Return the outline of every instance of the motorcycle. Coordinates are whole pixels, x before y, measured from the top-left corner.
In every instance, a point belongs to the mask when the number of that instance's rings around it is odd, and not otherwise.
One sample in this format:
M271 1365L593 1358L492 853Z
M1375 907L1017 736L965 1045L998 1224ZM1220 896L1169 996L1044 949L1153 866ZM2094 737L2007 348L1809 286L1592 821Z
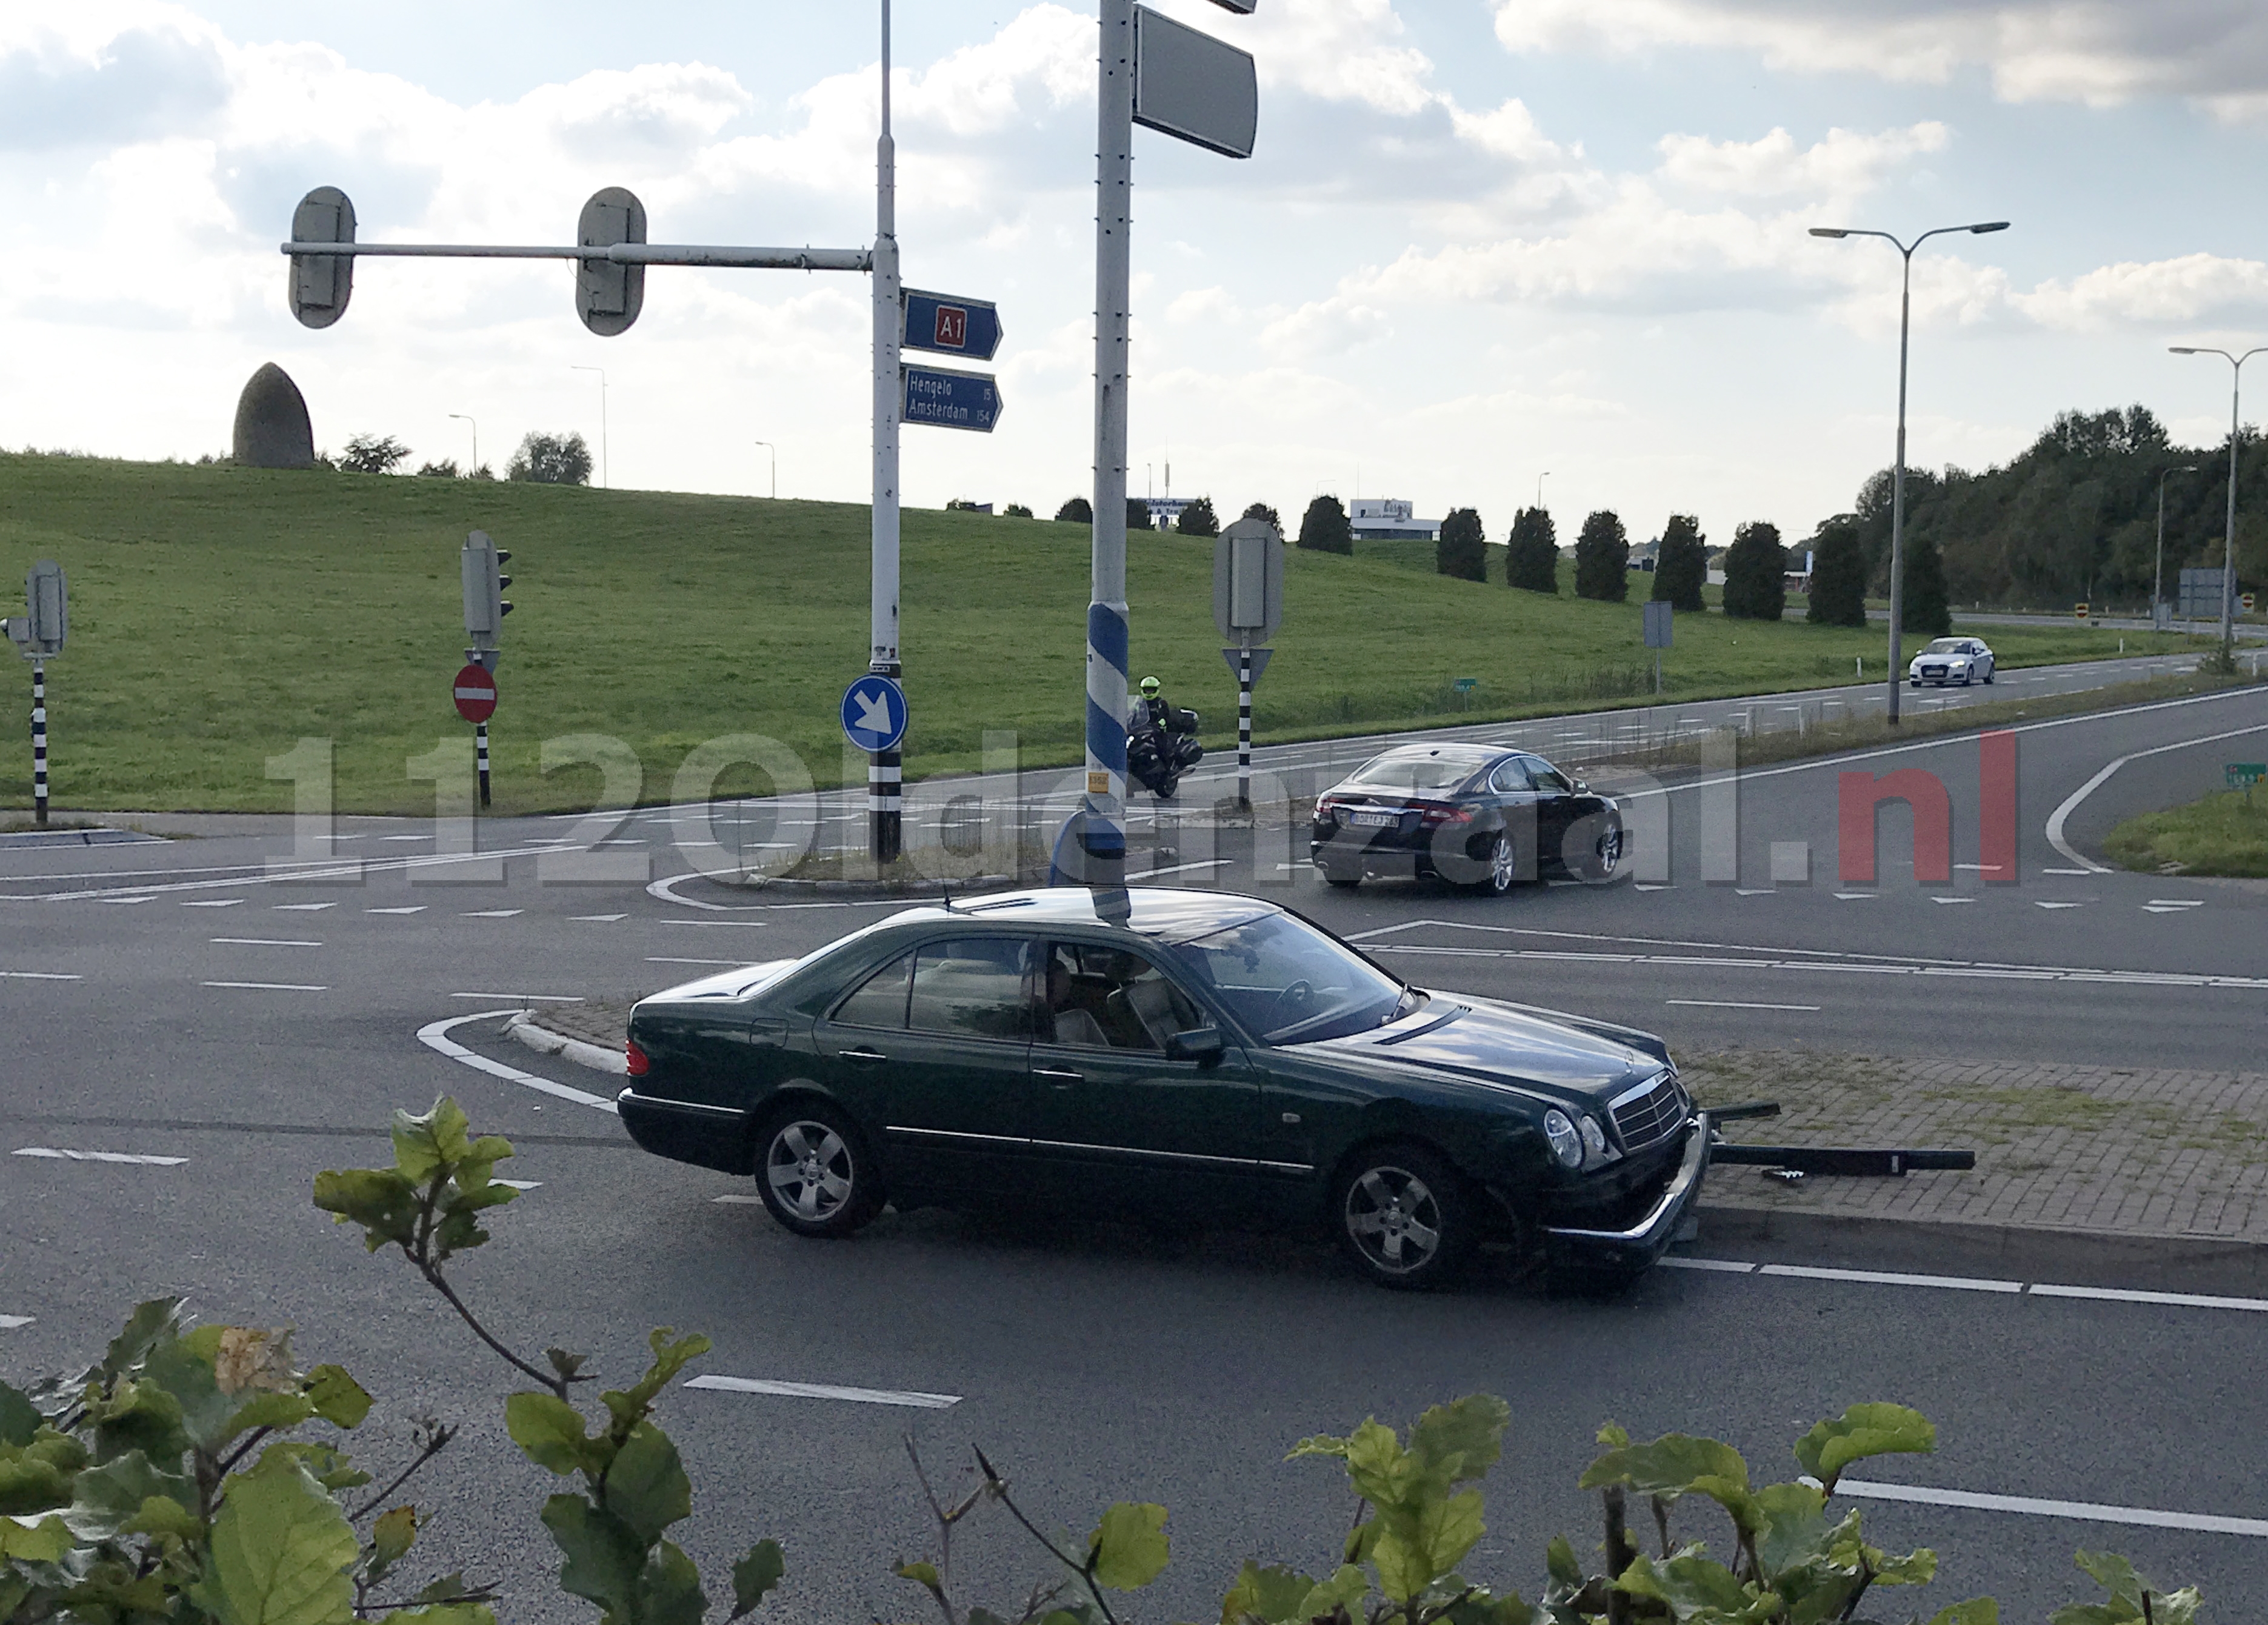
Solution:
M1197 713L1184 708L1167 708L1162 727L1152 723L1130 730L1128 739L1128 768L1130 776L1160 799L1169 799L1174 795L1181 775L1202 759L1204 754L1196 737L1200 724Z

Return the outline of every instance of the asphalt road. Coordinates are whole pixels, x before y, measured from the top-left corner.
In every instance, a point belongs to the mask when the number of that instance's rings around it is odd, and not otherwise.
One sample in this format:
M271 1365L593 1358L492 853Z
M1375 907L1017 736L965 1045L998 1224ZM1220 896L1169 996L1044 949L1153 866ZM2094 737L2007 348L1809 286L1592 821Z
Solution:
M1513 1401L1513 1441L1472 1572L1535 1592L1549 1535L1595 1542L1595 1506L1572 1489L1600 1422L1727 1437L1770 1478L1793 1472L1786 1445L1814 1420L1858 1399L1902 1399L1939 1422L1939 1455L1873 1465L1867 1478L1912 1487L2172 1514L2265 1518L2252 1445L2268 1419L2254 1373L2268 1353L2268 1313L1940 1285L1665 1268L1612 1302L1560 1299L1498 1271L1459 1293L1410 1298L1365 1287L1314 1242L1213 1234L1179 1243L1109 1225L889 1216L848 1245L795 1242L746 1202L747 1183L656 1161L630 1148L606 1111L447 1059L416 1037L433 1024L547 999L628 997L720 965L806 951L887 908L829 900L770 907L703 881L649 890L686 867L659 812L609 837L639 872L609 883L544 884L537 849L571 822L500 821L501 879L468 882L422 824L341 820L338 849L368 866L262 867L291 849L282 829L212 820L202 839L148 845L0 849L0 999L11 1040L4 1148L181 1158L167 1164L9 1155L0 1196L0 1371L14 1377L91 1351L135 1298L181 1290L207 1319L298 1326L302 1357L341 1359L381 1395L373 1461L401 1460L406 1415L426 1409L468 1425L421 1498L441 1511L431 1555L509 1583L515 1619L584 1618L542 1587L550 1558L533 1515L551 1482L512 1453L495 1422L504 1373L405 1276L306 1205L315 1170L386 1159L385 1114L448 1090L523 1150L509 1173L538 1183L463 1272L468 1293L519 1345L595 1349L608 1379L627 1375L652 1324L708 1331L709 1373L956 1397L943 1408L678 1390L666 1408L703 1488L688 1542L713 1572L757 1533L789 1546L783 1618L915 1617L922 1599L886 1570L927 1539L902 1441L952 1482L977 1442L1009 1471L1042 1526L1084 1529L1111 1498L1159 1499L1174 1510L1175 1564L1138 1618L1205 1618L1243 1555L1327 1563L1344 1527L1348 1498L1322 1464L1280 1462L1295 1439L1486 1387ZM2268 742L2268 691L2250 691L2018 731L2014 883L1914 884L1905 813L1883 812L1876 884L1842 882L1837 776L1919 766L1947 787L1955 864L1978 864L1978 746L1972 739L1745 775L1738 788L1739 883L1704 880L1702 847L1723 825L1718 775L1631 789L1636 827L1668 827L1638 883L1531 887L1497 901L1402 881L1333 894L1263 849L1218 869L1184 827L1172 882L1226 878L1312 910L1417 982L1597 1012L1659 1028L1676 1043L2254 1067L2268 997L2268 897L2260 886L2091 871L2093 842L2126 812L2186 798ZM2268 1611L2257 1533L2104 1523L2101 1514L1867 1503L1878 1541L1936 1546L1945 1575L1918 1610L1994 1591L2016 1621L2086 1594L2073 1548L2123 1549L2166 1583L2194 1579L2228 1621ZM1038 1567L997 1518L956 1549L976 1597L998 1604ZM498 1040L491 1017L453 1034L523 1077L603 1094L608 1080ZM1976 1272L1926 1252L1839 1261L1940 1276ZM2110 761L2172 744L2102 780L2048 841L2048 819ZM1771 880L1774 843L1807 845L1810 880Z

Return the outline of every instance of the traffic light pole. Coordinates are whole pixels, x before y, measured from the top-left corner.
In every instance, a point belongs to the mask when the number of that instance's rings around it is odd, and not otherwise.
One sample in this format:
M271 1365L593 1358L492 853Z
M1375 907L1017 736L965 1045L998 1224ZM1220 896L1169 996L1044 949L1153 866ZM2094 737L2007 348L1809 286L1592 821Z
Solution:
M901 535L900 492L900 425L904 386L901 371L902 297L898 246L895 233L895 150L891 122L891 0L880 0L880 128L877 150L877 231L872 256L873 337L873 432L870 673L895 680L901 677L899 610ZM869 851L875 864L895 862L902 851L902 756L898 747L871 754L868 776Z
M34 828L48 828L49 799L44 661L33 659L33 703L31 721L33 762Z

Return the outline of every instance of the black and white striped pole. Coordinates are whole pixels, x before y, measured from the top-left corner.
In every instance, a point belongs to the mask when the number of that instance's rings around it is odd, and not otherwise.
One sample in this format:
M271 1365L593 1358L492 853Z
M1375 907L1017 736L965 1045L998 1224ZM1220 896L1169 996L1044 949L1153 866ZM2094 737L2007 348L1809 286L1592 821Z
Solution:
M476 761L479 805L485 809L490 805L490 773L489 724L484 720L475 724Z
M1250 812L1252 691L1273 652L1263 645L1282 621L1283 539L1277 527L1257 518L1246 518L1228 526L1217 539L1214 574L1214 607L1217 627L1225 639L1233 639L1236 646L1221 651L1238 680L1238 812Z
M34 827L44 829L48 824L49 793L44 662L62 652L67 634L68 608L66 579L62 566L49 560L35 563L26 577L26 617L7 619L0 627L33 667L33 698L31 728L33 758Z
M1238 810L1249 812L1250 804L1252 650L1245 647L1239 650L1238 797Z
M32 737L33 758L34 827L41 829L48 827L49 798L44 662L34 658L33 665Z

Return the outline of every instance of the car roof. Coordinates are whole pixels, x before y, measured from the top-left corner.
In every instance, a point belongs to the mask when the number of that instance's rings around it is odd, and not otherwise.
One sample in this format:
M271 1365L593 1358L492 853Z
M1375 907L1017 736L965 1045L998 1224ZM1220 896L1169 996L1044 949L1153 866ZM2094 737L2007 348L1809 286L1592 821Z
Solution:
M1409 745L1392 747L1373 757L1371 761L1435 759L1477 765L1506 754L1504 749L1495 746L1453 742L1432 746Z
M1009 893L989 893L963 902L922 906L891 917L889 924L966 923L970 924L1117 929L1165 943L1185 942L1246 922L1283 912L1277 905L1248 896L1190 888L1099 887L1064 886Z

